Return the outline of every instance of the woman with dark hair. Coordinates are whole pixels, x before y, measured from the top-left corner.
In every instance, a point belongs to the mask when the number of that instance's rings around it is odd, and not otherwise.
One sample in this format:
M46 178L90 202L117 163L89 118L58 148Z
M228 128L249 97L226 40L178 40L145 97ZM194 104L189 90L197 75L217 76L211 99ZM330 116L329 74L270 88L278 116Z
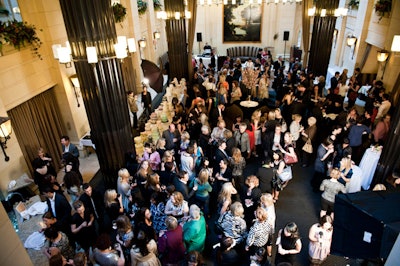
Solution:
M276 243L277 247L277 253L275 259L275 265L279 265L277 264L285 262L291 263L294 266L296 254L300 253L302 246L301 240L299 234L297 225L293 222L289 222L283 229L279 230L277 239Z
M327 215L323 215L325 216L321 217L319 223L312 225L309 231L309 254L311 266L320 265L325 261L330 252L331 243L332 239L333 227L332 225L333 221L331 217Z
M147 86L143 84L142 88L143 90L141 94L141 105L142 103L143 112L147 112L146 114L148 118L150 116L152 107L152 102L151 95L148 91L148 90Z
M129 219L126 215L121 215L116 219L117 233L116 238L116 242L119 243L124 253L126 259L129 255L129 251L132 245L134 235L133 232L131 223Z
M116 245L117 250L112 249L111 247L111 243L110 236L107 234L101 234L97 239L96 243L96 247L93 252L93 258L97 264L101 265L102 266L124 266L125 264L125 259L120 245Z
M314 175L312 181L311 179L311 184L314 192L319 192L319 187L323 180L326 178L329 158L331 157L330 155L334 153L334 147L333 142L329 137L323 141L319 146L317 150L316 157L314 165Z
M141 231L143 231L146 235L148 239L152 239L157 240L157 236L154 227L153 229L153 224L150 210L146 207L143 207L136 213L135 218L135 230L136 232Z
M68 238L63 232L59 231L54 227L50 227L46 229L45 228L44 235L48 242L48 246L49 248L53 247L57 247L60 251L62 255L63 256L68 260L73 258L75 254L75 252L73 248L70 244ZM51 254L49 253L47 248L46 247L43 251L45 255L49 258L50 258Z
M287 167L285 163L283 158L283 154L279 151L275 151L273 154L273 160L271 163L274 169L275 174L273 175L272 182L272 192L274 204L279 198L279 195L281 190L283 190L284 186L285 186L287 181L281 180L280 176Z
M82 202L78 200L73 203L73 206L76 212L72 217L71 222L71 230L72 234L74 234L76 242L85 250L87 257L89 254L89 249L94 243L96 238L96 234L94 226L94 217L93 213L90 213L88 209L86 209Z
M236 266L242 265L241 259L240 258L238 254L234 248L236 244L236 242L232 238L224 236L221 240L220 242L220 246L217 252L217 265L222 266Z
M149 240L144 231L139 230L137 234L135 243L130 252L131 256L131 266L161 266L161 262L159 260L156 255L157 251L157 245L154 239Z

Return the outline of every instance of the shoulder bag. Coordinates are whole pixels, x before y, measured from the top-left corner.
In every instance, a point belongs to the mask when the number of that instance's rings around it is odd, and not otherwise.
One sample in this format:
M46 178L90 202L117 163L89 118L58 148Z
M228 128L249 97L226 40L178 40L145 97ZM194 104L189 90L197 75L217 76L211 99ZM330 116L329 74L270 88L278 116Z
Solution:
M310 138L308 138L306 142L302 148L302 150L308 153L313 153L313 148Z

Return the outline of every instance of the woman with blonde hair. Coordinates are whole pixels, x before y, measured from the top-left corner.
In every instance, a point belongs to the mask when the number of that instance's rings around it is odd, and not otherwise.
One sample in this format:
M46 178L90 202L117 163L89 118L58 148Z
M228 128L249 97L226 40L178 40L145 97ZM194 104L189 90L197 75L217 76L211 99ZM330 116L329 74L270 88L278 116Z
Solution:
M218 196L218 205L219 215L221 215L226 212L229 208L232 202L232 195L237 194L237 191L231 182L227 182L223 184L220 192Z
M104 195L105 209L106 214L105 218L105 224L104 228L106 228L110 230L112 225L112 221L116 220L119 215L123 214L124 210L122 203L122 196L117 194L116 190L114 189L107 189Z
M203 211L205 217L207 217L209 213L209 200L210 196L209 194L212 190L212 188L208 181L209 177L209 173L208 170L203 168L199 171L198 176L195 180L194 183L194 187L198 189L195 192L195 204L200 207Z
M221 215L218 220L219 228L222 229L221 235L226 237L230 237L236 241L236 245L242 243L245 239L247 235L247 227L246 223L244 219L244 209L242 203L237 201L231 204L230 210Z
M302 161L303 162L302 167L307 167L309 163L311 154L313 153L308 153L302 150L302 148L307 141L310 140L312 145L314 143L317 132L317 124L316 126L317 121L315 117L309 117L307 120L308 127L304 130L301 133L301 138L302 142L299 142L299 148L301 148L299 151L301 155Z
M189 214L189 209L188 202L184 200L184 198L181 192L176 191L174 192L173 192L166 204L165 209L165 214L173 216L178 219L179 222L183 221L182 220L187 218Z
M156 146L156 150L159 154L161 159L162 157L163 159L164 152L166 151L165 144L166 146L166 142L165 138L159 138L157 141Z
M271 238L272 234L272 229L267 219L268 215L265 209L258 207L254 213L256 219L254 223L251 227L248 236L247 235L245 250L250 252L252 256L258 248L266 246L272 246Z
M232 174L233 180L234 185L237 190L240 193L244 187L244 184L243 171L246 165L246 161L241 152L239 148L238 150L236 147L232 149L232 156L229 160L230 166L232 170Z
M129 171L125 168L121 168L118 173L117 188L118 193L122 196L122 204L126 212L129 212L129 205L132 200L131 193L131 186L129 182L131 177Z
M346 193L346 190L344 185L338 181L339 177L340 177L341 173L338 168L334 168L331 172L330 175L330 179L325 179L320 186L320 191L324 191L323 192L321 196L321 206L320 217L322 217L328 213L329 211L331 216L333 220L334 218L334 210L335 196L339 193Z
M347 157L343 157L339 165L340 176L338 180L341 183L346 186L346 183L349 183L351 178L353 174L352 166L352 162L351 158Z
M258 157L257 150L259 150L260 146L262 142L261 131L262 126L261 119L261 110L259 109L254 111L251 117L251 121L250 125L254 134L254 148L252 152L255 157Z
M242 202L244 202L245 215L245 219L248 227L250 227L251 223L253 219L253 214L256 209L258 205L258 203L262 193L259 187L259 180L255 175L251 175L246 178L245 183L246 187L242 190L241 197Z
M258 98L261 100L270 98L269 97L269 93L268 89L269 85L269 78L268 78L266 73L265 73L263 74L262 74L260 79L259 80Z
M260 198L260 206L266 210L268 215L268 220L274 232L276 219L276 215L275 210L273 198L272 194L268 193L264 193Z

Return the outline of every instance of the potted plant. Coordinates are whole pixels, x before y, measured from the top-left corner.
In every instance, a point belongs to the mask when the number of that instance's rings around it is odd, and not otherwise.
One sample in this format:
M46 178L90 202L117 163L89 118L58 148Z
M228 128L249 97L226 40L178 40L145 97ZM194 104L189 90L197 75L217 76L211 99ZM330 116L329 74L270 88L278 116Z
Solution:
M137 3L139 16L140 15L146 14L145 13L147 10L147 2L146 2L142 0L138 0Z
M379 21L384 17L387 12L388 15L391 11L392 4L392 0L378 0L375 5L375 11L380 18L379 17Z
M26 22L22 22L15 20L4 22L0 22L0 49L2 48L3 42L13 45L14 48L19 50L27 45L30 45L33 52L38 58L42 60L42 58L39 52L39 47L40 49L42 43L38 36L37 37L36 28L34 25L30 25Z
M121 23L125 20L127 12L126 13L126 9L122 4L118 3L114 3L112 7L114 15L115 21L117 23Z
M351 9L358 9L360 1L358 0L350 0L348 4L348 7Z
M155 12L156 11L160 11L162 10L162 6L159 0L153 0L153 4Z

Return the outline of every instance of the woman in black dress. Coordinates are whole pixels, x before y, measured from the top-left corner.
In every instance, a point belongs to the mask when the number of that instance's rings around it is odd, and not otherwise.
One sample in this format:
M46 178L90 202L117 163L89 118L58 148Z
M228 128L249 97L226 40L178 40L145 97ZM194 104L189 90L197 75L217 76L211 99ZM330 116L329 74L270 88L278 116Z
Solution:
M73 203L74 210L76 211L72 217L71 224L71 231L76 241L85 251L87 256L89 255L89 248L93 246L95 242L96 238L96 234L94 226L94 217L93 213L89 212L89 209L85 209L85 207L81 201L78 200Z
M149 93L146 85L143 85L143 90L141 94L141 99L143 110L143 112L147 112L147 116L149 117L151 113L152 107L152 103L151 94Z
M280 263L287 262L294 266L296 254L300 253L302 246L301 240L299 234L297 225L293 222L290 222L282 229L278 231L278 236L276 244L277 244L277 253L275 259L275 265L278 265Z

